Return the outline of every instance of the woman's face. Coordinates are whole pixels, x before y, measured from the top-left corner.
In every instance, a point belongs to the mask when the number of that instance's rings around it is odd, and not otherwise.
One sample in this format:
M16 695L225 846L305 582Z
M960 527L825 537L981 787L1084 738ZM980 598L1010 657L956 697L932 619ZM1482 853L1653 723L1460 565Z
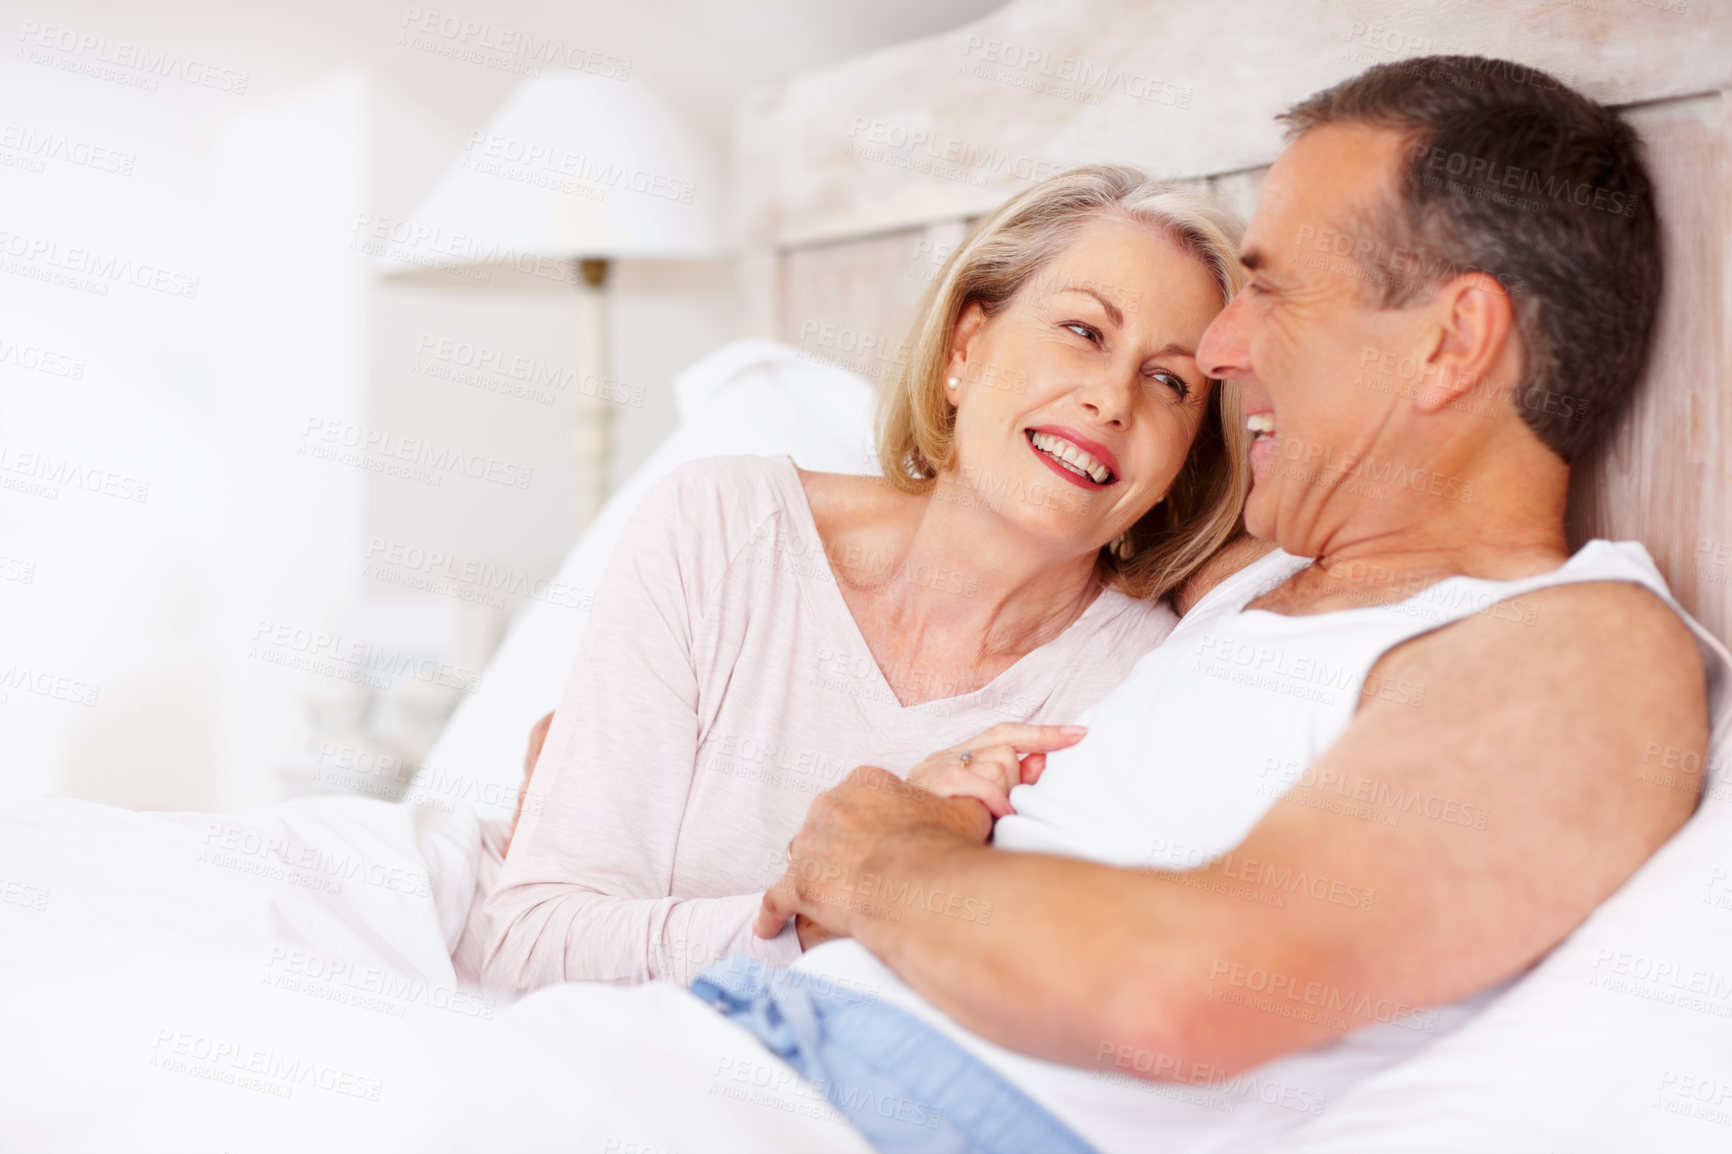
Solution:
M1209 384L1194 357L1204 331L1224 302L1206 267L1148 227L1105 217L1087 224L1068 248L1034 275L995 317L971 305L957 323L947 377L959 379L946 393L956 406L956 466L944 479L961 488L954 497L990 509L1066 556L1094 551L1130 527L1165 494L1184 462L1207 409Z

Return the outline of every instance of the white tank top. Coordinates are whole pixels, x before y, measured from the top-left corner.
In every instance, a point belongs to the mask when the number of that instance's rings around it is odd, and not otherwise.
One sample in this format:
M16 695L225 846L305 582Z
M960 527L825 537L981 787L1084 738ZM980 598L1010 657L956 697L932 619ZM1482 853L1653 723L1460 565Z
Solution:
M1050 755L1040 783L1011 791L1017 813L998 821L993 842L1002 849L1056 853L1125 866L1194 870L1233 850L1296 780L1314 785L1311 765L1348 727L1363 695L1419 706L1424 687L1399 681L1367 682L1382 654L1410 638L1479 613L1519 623L1535 617L1523 594L1566 583L1616 581L1641 584L1676 610L1696 634L1708 669L1710 702L1718 708L1728 676L1718 645L1678 606L1640 543L1593 540L1555 571L1510 582L1451 577L1397 603L1300 616L1244 608L1311 562L1276 550L1223 582L1197 603L1163 644L1143 657L1122 684L1079 719L1090 731L1075 747ZM862 984L937 1026L1009 1078L1102 1151L1196 1151L1273 1137L1313 1114L1352 1083L1400 1060L1458 1026L1505 987L1352 1032L1336 1044L1273 1061L1224 1081L1161 1084L1085 1071L1024 1056L980 1040L924 1001L856 942L818 946L794 967ZM1323 803L1356 809L1368 819L1393 823L1409 812L1469 826L1485 824L1486 813L1449 798L1377 790L1361 783L1342 783ZM1330 900L1375 900L1343 889Z

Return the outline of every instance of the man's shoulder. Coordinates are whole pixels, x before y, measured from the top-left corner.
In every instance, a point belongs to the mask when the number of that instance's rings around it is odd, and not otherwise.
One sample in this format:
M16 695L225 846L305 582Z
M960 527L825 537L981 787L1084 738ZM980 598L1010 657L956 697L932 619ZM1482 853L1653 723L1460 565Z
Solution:
M1609 680L1620 683L1638 675L1678 678L1699 686L1703 679L1703 662L1690 629L1676 610L1651 590L1630 580L1594 580L1545 586L1490 605L1468 617L1397 647L1412 654L1410 659L1443 666L1478 665L1489 660L1518 672L1568 662L1572 681L1578 685Z
M1507 615L1483 612L1400 645L1378 662L1372 674L1418 687L1419 710L1366 698L1360 716L1385 738L1388 753L1409 743L1459 767L1477 763L1500 772L1519 768L1531 782L1599 782L1611 797L1636 782L1643 760L1654 748L1705 752L1709 727L1708 679L1702 651L1679 613L1648 588L1629 582L1597 581L1549 586L1520 595L1527 612ZM1687 813L1694 796L1661 806L1667 831Z

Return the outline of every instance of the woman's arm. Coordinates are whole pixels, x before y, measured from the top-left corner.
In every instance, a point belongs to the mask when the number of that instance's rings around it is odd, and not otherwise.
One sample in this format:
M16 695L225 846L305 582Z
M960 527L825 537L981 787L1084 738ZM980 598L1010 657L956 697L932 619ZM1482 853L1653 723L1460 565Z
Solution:
M526 790L543 747L554 716L550 711L537 721L531 729L524 764L525 781L524 790L520 790L509 832L504 844L503 854L508 854L512 838L521 819Z
M695 773L700 708L693 648L711 593L726 571L725 551L714 548L713 532L727 518L726 498L706 476L682 471L647 495L616 549L596 596L595 608L526 796L519 826L494 890L487 898L483 979L490 987L520 991L568 980L639 982L662 976L683 981L716 957L743 951L782 965L800 953L794 931L755 945L750 927L759 901L755 892L713 899L681 900L670 897L676 847Z

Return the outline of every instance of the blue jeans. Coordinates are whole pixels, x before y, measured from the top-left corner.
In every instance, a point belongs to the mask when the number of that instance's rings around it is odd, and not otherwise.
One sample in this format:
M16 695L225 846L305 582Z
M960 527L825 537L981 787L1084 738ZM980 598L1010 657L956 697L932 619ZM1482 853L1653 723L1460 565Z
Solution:
M1035 1102L964 1049L908 1012L853 990L838 988L822 977L774 969L746 956L734 956L706 969L693 983L690 991L756 1035L763 1044L810 1082L883 1154L1094 1154L1094 1150Z

